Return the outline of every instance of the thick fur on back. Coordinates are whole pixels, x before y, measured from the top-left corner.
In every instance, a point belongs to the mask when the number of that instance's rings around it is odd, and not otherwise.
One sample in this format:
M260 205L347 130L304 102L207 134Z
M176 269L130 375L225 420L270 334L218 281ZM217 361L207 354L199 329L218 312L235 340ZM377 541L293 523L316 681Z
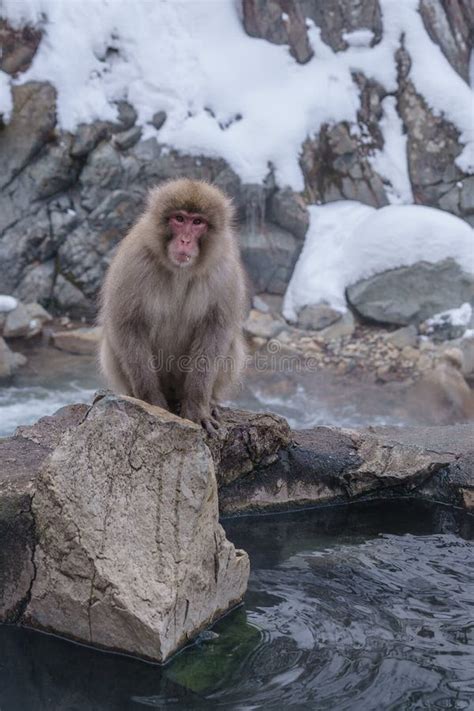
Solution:
M203 181L181 179L167 182L150 191L145 212L121 243L110 267L102 290L99 320L104 332L101 350L101 367L110 386L116 391L137 396L137 390L134 384L134 363L139 363L138 377L150 377L150 389L158 376L147 369L150 359L171 357L175 359L199 351L202 333L202 348L234 357L234 367L227 374L220 369L213 388L213 397L217 398L238 377L245 353L242 329L246 298L244 276L233 226L234 212L231 201L217 188ZM203 213L209 222L209 230L202 243L198 262L188 269L178 269L169 262L166 251L169 230L167 220L170 214L179 209ZM180 397L183 376L172 368L165 389L166 397ZM209 342L209 332L216 334L217 343Z

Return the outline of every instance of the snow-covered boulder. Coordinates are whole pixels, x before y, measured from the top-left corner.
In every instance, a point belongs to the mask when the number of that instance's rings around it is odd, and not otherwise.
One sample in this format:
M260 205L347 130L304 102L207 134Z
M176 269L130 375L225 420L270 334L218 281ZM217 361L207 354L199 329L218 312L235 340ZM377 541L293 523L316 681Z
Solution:
M285 296L283 314L290 320L296 320L298 312L306 305L324 302L344 312L347 308L346 295L351 305L362 317L382 322L403 325L413 322L417 323L435 314L474 300L474 230L464 221L443 211L421 206L390 205L378 210L354 201L342 201L326 205L309 207L311 222L305 244L296 266Z

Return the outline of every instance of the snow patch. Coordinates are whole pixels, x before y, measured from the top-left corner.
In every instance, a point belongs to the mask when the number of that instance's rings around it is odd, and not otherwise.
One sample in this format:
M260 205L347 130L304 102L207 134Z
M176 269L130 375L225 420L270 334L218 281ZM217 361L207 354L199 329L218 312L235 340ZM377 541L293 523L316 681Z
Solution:
M342 36L344 41L351 47L369 47L374 38L374 34L368 27L363 29L359 29L351 32L345 32Z
M384 138L384 145L382 149L377 151L369 159L374 169L384 180L386 193L390 203L395 204L408 204L413 203L413 196L408 168L407 155L407 136L403 132L403 123L396 109L396 101L394 97L386 97L382 102L383 116L379 124Z
M449 258L456 260L465 272L474 273L474 230L464 221L446 212L429 207L409 205L393 205L376 209L355 201L340 201L321 206L310 206L310 225L302 251L287 289L283 305L283 314L289 321L295 321L299 310L307 305L324 302L343 312L347 310L345 295L346 288L350 285L381 272L422 261L433 263Z
M459 307L441 312L435 315L426 321L427 327L434 327L442 325L465 327L470 323L473 312L472 305L466 302Z
M11 89L10 85L11 79L9 75L1 70L0 71L0 116L5 124L10 120L11 113L13 108L12 101Z

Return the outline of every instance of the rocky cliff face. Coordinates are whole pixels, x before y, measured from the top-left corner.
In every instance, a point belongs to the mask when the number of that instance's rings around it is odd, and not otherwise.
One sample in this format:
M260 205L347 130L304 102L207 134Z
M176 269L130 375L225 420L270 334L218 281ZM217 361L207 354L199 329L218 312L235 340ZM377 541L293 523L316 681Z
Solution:
M353 199L379 207L391 201L390 189L372 157L385 146L380 124L388 109L396 111L407 137L407 161L414 201L454 212L474 225L474 176L465 175L454 162L463 149L456 127L432 110L423 96L418 94L410 75L411 58L400 37L397 88L393 93L358 71L352 75L361 95L357 124L343 122L325 125L302 144L300 162L306 186L301 196L276 184L271 167L263 185L244 184L224 160L182 155L160 143L159 137L141 140L142 131L133 106L119 101L119 121L80 125L74 136L57 127L55 89L48 84L30 83L13 87L13 112L6 126L0 123L0 293L14 294L26 302L37 301L56 312L89 317L94 316L98 289L116 246L141 210L146 189L162 180L182 175L212 180L235 199L240 220L243 257L256 291L283 294L301 248L308 224L305 203ZM368 2L299 0L243 0L241 8L242 23L249 35L287 46L296 62L307 63L314 53L308 38L308 18L319 28L321 39L335 52L344 52L356 31L367 31L375 47L385 32L378 0ZM427 32L460 76L466 81L472 40L472 8L468 0L443 1L421 0L420 11ZM32 28L14 29L4 20L0 21L0 35L4 47L1 68L15 77L27 68L42 40L40 32ZM167 119L162 111L152 119L158 131Z

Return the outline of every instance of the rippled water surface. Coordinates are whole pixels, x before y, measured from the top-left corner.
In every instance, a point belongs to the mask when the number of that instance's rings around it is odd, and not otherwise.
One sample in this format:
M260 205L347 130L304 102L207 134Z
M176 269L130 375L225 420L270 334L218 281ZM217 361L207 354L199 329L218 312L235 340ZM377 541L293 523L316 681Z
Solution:
M8 627L0 627L0 711L84 711L158 709L315 709L377 711L387 709L474 709L474 577L473 518L447 508L395 501L389 505L373 504L291 514L227 520L224 524L230 539L250 552L252 573L245 604L214 625L213 634L205 633L196 645L189 647L162 668L126 658L95 651L40 634Z

